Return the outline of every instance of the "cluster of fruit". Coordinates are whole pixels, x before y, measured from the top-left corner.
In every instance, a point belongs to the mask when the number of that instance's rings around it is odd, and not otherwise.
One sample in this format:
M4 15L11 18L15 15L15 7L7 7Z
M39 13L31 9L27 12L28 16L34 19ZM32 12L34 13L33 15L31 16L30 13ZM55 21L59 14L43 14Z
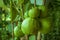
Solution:
M40 6L38 7L34 7L28 11L26 13L25 11L24 18L25 18L21 24L20 27L15 27L14 32L14 33L16 36L20 36L20 37L24 35L25 33L25 35L29 35L38 34L36 33L40 32L44 34L49 32L51 25L51 20L50 22L49 18L45 17L47 16L46 10L47 11L45 6Z

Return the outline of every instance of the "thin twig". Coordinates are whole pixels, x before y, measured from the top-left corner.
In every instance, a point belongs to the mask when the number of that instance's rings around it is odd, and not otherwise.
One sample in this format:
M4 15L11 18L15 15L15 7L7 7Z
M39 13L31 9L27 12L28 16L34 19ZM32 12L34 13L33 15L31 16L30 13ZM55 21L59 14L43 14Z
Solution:
M23 18L24 14L24 4L22 4L22 20L24 20L24 16Z
M38 31L37 40L40 40L41 39L40 35L40 31L39 33Z
M46 2L46 0L42 0L44 1L44 6Z
M12 23L12 40L14 40L14 23Z
M36 33L35 39L37 40L37 35Z
M34 7L36 7L36 0L34 0Z

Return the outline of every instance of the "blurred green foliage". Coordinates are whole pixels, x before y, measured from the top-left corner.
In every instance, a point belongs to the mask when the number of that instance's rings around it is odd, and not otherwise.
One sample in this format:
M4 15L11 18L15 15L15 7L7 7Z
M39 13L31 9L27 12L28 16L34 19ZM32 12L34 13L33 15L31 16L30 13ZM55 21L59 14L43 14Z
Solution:
M59 28L60 24L60 1L58 0L46 0L46 3L45 3L48 9L48 13L47 17L51 17L53 19L52 23L53 25L51 26L53 26L50 33L42 35L41 39L43 40L60 40L60 26ZM10 11L10 0L0 0L0 40L12 40L12 25L10 21L12 20L7 21L7 20L2 21L2 18L1 17L3 13L6 14L5 18L8 19L6 18L10 19L10 13L9 15ZM28 11L30 9L34 6L34 0L28 0L30 1L25 0L28 2L25 2L24 6L23 9L24 7L24 12ZM18 5L18 1L14 0L13 1L13 2L16 7L18 11L18 15L15 20L16 21L19 21L20 23L20 18L21 14L20 16L21 12L22 7L21 9L20 4L18 7L17 3ZM44 3L44 1L42 0L37 0L36 2L36 6L43 5ZM29 40L35 40L35 37L37 36L33 35L29 37ZM19 38L15 38L15 40L19 40ZM14 27L16 26L16 22L15 21ZM4 23L5 27L3 25ZM8 12L7 10L8 8ZM6 8L5 9L5 7L6 7ZM5 10L5 11L4 12L4 10ZM43 38L44 36L44 39Z

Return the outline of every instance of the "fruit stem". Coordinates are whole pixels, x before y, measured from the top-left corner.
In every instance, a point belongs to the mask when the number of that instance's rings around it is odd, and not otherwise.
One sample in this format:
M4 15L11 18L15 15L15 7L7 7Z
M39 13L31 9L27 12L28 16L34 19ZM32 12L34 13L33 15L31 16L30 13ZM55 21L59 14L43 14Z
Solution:
M21 7L22 5L22 19L24 19L24 16L23 18L24 14L24 8L22 3Z
M37 40L40 40L41 39L40 35L40 31L39 33L38 31Z
M14 23L12 23L12 40L14 40Z
M34 7L36 7L36 0L34 0Z
M44 6L46 2L46 1L47 0L44 0Z
M22 38L19 39L22 40L23 40L23 36Z
M35 38L37 40L37 35L36 33Z
M26 40L30 40L29 39L28 35L25 35Z

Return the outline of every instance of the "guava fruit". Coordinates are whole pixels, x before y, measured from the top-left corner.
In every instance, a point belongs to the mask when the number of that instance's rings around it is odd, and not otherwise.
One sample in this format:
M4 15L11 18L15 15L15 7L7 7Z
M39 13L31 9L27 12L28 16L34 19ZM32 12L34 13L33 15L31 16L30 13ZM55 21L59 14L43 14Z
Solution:
M40 11L37 7L33 7L35 8L30 9L28 14L29 14L30 19L31 18L35 18L39 17L40 13Z
M44 19L46 18L40 20L41 24L42 28L41 26L40 32L44 34L48 33L50 31L51 27L51 21L48 19Z
M14 29L14 33L15 37L23 37L24 35L20 28L21 27L16 26Z
M22 22L21 29L23 33L28 35L31 34L36 34L38 30L39 26L39 24L36 20L31 18L28 18L26 19Z

